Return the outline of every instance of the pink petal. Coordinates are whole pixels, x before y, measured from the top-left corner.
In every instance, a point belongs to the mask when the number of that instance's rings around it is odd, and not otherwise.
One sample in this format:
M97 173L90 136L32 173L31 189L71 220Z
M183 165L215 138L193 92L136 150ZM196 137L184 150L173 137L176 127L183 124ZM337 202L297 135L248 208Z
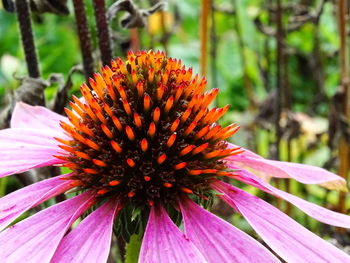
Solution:
M44 202L49 199L66 191L74 187L71 180L64 179L68 175L61 175L45 180L39 182L23 188L11 193L0 199L0 231L4 228L14 220L20 215L26 211Z
M50 134L53 136L59 136L63 133L61 128L59 125L60 120L66 121L67 118L54 112L50 110L45 107L39 106L32 106L19 101L16 105L12 115L11 122L11 128L29 128L41 130L50 130Z
M8 129L0 130L0 178L11 174L23 172L33 168L43 167L64 162L54 157L53 156L61 149L57 146L57 142L49 135L47 130L39 130L19 128L19 129L12 128Z
M17 262L36 262L49 263L56 249L64 235L75 220L93 204L94 200L90 193L84 193L80 195L50 207L10 227L0 234L0 262L8 263Z
M309 202L298 197L280 190L274 187L247 171L243 170L238 172L239 176L235 177L236 179L251 185L285 200L291 203L303 211L310 216L316 219L321 222L339 227L350 228L350 216L345 215L340 213L334 212L325 208Z
M164 208L158 208L152 207L143 240L138 263L148 262L146 263L178 263L189 262L193 263L200 262L206 262L203 256L188 238L186 238L183 234L168 216Z
M186 235L188 235L189 239L199 248L201 252L206 258L208 262L226 262L228 263L235 262L239 263L244 262L248 263L253 262L260 262L264 263L273 262L280 262L276 257L257 241L235 227L211 213L203 209L190 199L186 198L179 203L180 205L184 221Z
M82 262L87 263L106 262L109 254L111 243L113 224L115 216L120 207L120 203L115 199L111 199L103 205L86 218L72 231L68 235L64 237L56 251L50 263L58 263L63 262L67 263L72 262Z
M213 186L216 190L225 194L218 196L230 205L238 210L267 244L287 262L295 262L326 263L333 262L341 263L350 262L350 257L343 252L300 225L285 214L280 211L266 202L235 187L221 182L213 184Z
M258 173L259 176L264 178L267 177L288 178L292 178L302 183L307 184L319 184L329 189L346 191L346 181L342 178L324 169L317 167L309 165L294 163L284 162L266 159L252 155L252 152L243 152L242 154L238 154L227 158L228 163L236 167L249 170L253 170Z
M261 159L265 159L264 158L257 154L247 149L241 147L237 145L231 143L227 143L227 148L229 149L240 148L244 150L244 152L239 155L242 155L246 157L249 157Z

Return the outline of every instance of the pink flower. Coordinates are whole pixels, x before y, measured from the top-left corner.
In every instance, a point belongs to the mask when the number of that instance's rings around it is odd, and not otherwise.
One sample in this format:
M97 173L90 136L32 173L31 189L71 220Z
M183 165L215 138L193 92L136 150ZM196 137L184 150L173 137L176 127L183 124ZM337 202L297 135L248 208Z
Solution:
M103 68L103 79L98 73L90 83L94 91L90 92L86 85L82 85L83 100L74 99L75 103L71 103L72 111L67 110L68 119L45 108L18 103L12 116L11 128L0 131L0 177L26 171L33 168L56 165L69 167L73 172L44 180L16 191L0 199L0 262L106 262L109 252L114 224L120 225L116 217L126 207L138 208L143 216L149 214L138 262L280 262L269 250L248 235L198 205L200 199L221 198L245 218L271 249L287 262L350 262L350 257L324 240L318 237L266 202L219 179L224 176L243 182L290 202L310 216L324 223L346 228L350 228L350 217L326 209L275 188L262 179L266 176L295 179L305 184L319 184L331 189L344 189L346 184L343 179L323 169L306 165L267 160L249 151L222 141L237 130L236 124L222 129L215 122L227 108L208 110L207 106L217 93L216 90L202 94L205 82L191 81L192 70L186 70L179 61L166 58L163 53L141 52L136 55L129 53L126 65L120 60L112 61L112 69ZM54 205L5 229L9 224L26 211L53 197L74 189L80 190L76 196ZM184 231L180 230L169 216L169 211L182 214ZM73 230L69 231L72 224L91 208L93 212L83 219Z

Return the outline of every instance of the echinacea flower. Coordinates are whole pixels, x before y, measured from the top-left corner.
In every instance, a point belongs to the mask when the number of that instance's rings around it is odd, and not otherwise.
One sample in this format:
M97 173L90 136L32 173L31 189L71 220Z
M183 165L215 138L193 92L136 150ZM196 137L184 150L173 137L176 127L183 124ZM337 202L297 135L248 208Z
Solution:
M129 53L125 64L119 58L102 68L102 75L95 74L89 85L81 85L82 99L74 98L66 112L68 119L45 108L18 103L13 113L10 129L0 130L0 176L6 176L35 168L53 165L67 167L72 172L41 181L0 198L0 262L106 262L109 252L114 225L123 228L118 215L124 212L123 223L146 219L147 224L144 230L139 223L139 230L144 233L138 262L279 262L278 258L256 240L203 208L200 204L218 197L227 202L232 208L243 216L271 249L286 262L330 262L335 263L350 262L350 257L324 240L318 237L266 202L236 187L222 181L222 177L228 177L251 185L291 203L312 217L324 223L346 228L350 228L350 217L326 209L275 188L263 180L264 176L294 179L305 184L319 184L332 189L345 188L345 181L336 175L320 168L299 164L267 160L249 151L224 141L238 130L236 123L226 127L218 126L217 121L229 107L208 109L219 89L204 92L206 81L192 76L192 69L186 69L179 60L168 58L162 52L147 52ZM55 196L75 190L76 196L51 206L5 229L12 222L21 214ZM180 230L170 217L175 214L181 214L185 231ZM71 230L71 225L77 221L78 225ZM90 212L82 221L78 219Z

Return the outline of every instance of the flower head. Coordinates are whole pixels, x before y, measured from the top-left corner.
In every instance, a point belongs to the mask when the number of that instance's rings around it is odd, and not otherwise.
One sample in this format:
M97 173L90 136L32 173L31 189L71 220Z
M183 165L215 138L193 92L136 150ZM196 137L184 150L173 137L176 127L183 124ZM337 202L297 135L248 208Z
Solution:
M86 104L75 98L71 105L73 111L66 108L69 122L61 122L61 126L71 139L67 140L57 138L64 153L55 157L67 162L63 165L72 169L72 174L69 178L85 190L92 189L99 197L116 195L121 199L139 206L151 206L156 202L164 205L168 203L174 204L183 194L193 194L206 198L210 193L210 183L219 176L226 175L227 165L221 160L225 157L243 152L239 147L226 149L228 144L224 141L240 128L235 124L223 128L215 123L229 107L208 110L208 106L216 97L218 89L204 92L206 82L204 78L198 81L198 76L192 77L192 70L181 65L181 61L167 57L161 52L141 52L135 56L131 51L125 64L119 59L112 61L111 68L107 66L102 69L103 76L96 74L90 81L91 90L87 85L82 85L81 90Z
M16 191L0 199L0 230L4 229L21 214L55 196L75 189L76 196L54 205L0 232L0 262L106 262L110 248L113 226L125 227L124 220L128 223L146 218L147 225L144 230L139 223L139 231L145 231L138 262L279 262L278 258L256 240L201 207L201 201L218 197L225 201L244 217L272 250L287 262L350 262L350 257L315 235L266 202L240 189L222 181L221 177L228 177L242 182L284 199L319 221L341 227L350 227L350 217L323 208L275 188L263 179L266 175L281 178L291 178L306 184L319 184L327 188L341 190L345 188L345 181L336 175L318 167L269 160L225 141L238 130L238 126L234 124L224 127L218 126L217 121L229 107L208 109L209 105L217 95L218 90L205 91L206 80L192 77L192 70L184 67L179 60L167 58L162 52L149 52L129 53L125 63L118 59L102 69L102 75L96 73L89 85L81 85L82 99L74 98L66 112L68 118L56 114L43 107L35 107L20 103L16 105L11 122L11 128L0 131L0 176L5 176L34 168L52 165L68 167L72 172L44 180ZM184 234L168 215L181 212L184 228ZM67 231L85 212L93 210L73 230ZM118 213L124 213L124 217L117 217Z

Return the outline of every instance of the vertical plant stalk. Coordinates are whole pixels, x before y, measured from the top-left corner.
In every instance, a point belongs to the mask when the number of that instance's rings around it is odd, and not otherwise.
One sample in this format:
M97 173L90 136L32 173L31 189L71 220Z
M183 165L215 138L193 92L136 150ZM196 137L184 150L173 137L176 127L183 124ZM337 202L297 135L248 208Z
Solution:
M282 11L281 0L277 0L276 4L275 17L275 22L277 30L276 31L276 44L277 48L276 61L276 93L274 109L275 119L274 117L275 135L275 141L274 148L272 152L273 156L272 155L273 159L280 160L280 149L282 133L282 129L280 125L280 120L282 111L283 97L282 77L283 67L283 41L284 37L282 21ZM276 206L279 208L281 208L282 203L277 197ZM276 186L280 189L280 181L276 179Z
M271 55L270 50L271 52L270 45L270 36L266 35L265 36L263 47L263 51L264 57L266 60L266 68L264 76L264 83L265 89L268 93L271 89ZM268 9L268 25L270 28L273 21L272 20L272 10L270 9ZM265 0L265 4L266 6L270 6L272 5L271 0Z
M292 161L292 139L290 138L288 138L287 143L287 161L290 162ZM292 211L292 207L291 203L287 202L285 202L286 208L285 206L285 211L284 211L287 215L291 216ZM286 192L291 193L291 180L287 179L284 179L285 184Z
M276 138L275 145L276 149L275 150L275 154L274 158L278 160L280 157L279 149L282 135L282 130L280 125L280 121L283 104L283 95L282 78L283 72L282 74L283 68L283 41L284 37L282 21L282 13L281 0L277 0L276 10L275 15L275 21L277 29L276 38L277 49L276 74L276 96L274 108L275 108L275 120L274 122L275 126Z
M134 53L138 51L140 48L139 37L138 28L133 28L131 29L130 30L130 35L131 49Z
M249 102L249 109L251 110L255 109L254 94L252 87L252 83L248 73L246 57L245 45L242 32L242 27L240 17L240 9L238 6L237 1L241 1L239 0L234 0L232 1L235 12L234 11L235 17L235 29L237 36L238 44L240 52L241 63L243 72L243 76L244 86Z
M109 65L112 58L111 40L110 39L109 28L107 20L106 13L105 0L93 0L93 4L94 10L97 29L97 31L99 42L99 46L101 57L101 58L103 65Z
M168 53L168 39L170 38L166 38L164 37L167 33L166 24L166 18L165 14L166 15L164 11L160 11L159 14L160 14L161 28L163 37L161 38L163 40L161 41L165 52Z
M87 20L85 8L83 0L73 0L75 16L76 20L78 36L79 36L80 47L82 54L83 66L84 70L84 74L87 81L92 76L94 72L94 63L92 54L91 39Z
M283 67L282 70L282 91L283 89L282 98L282 103L281 108L286 110L291 112L292 102L289 79L288 70L288 57L287 52L285 52L284 44L287 33L287 32L284 31L282 23L282 12L281 15L281 23L280 27L281 33L281 39L282 43L281 44L282 48L281 61ZM291 144L292 138L291 139L288 135L287 142L287 161L291 162L291 158L292 154ZM288 215L290 216L292 211L292 207L291 203L287 202L285 202L285 208L284 212ZM285 188L287 192L291 192L290 181L291 180L285 179L284 180L285 184Z
M21 37L21 39L25 55L26 62L27 66L28 74L31 78L40 78L40 73L37 55L34 40L31 21L30 17L30 13L29 2L25 0L15 0L15 4Z
M131 263L138 262L139 255L142 243L142 234L135 234L133 235L132 235L129 242L126 247L125 262L126 263Z
M207 63L208 59L207 55L208 47L208 22L210 10L211 7L210 0L202 0L201 3L200 25L200 73L205 76L207 72Z
M347 0L338 0L338 11L340 43L340 54L339 52L340 60L340 74L342 91L344 92L343 113L346 117L350 124L350 92L349 88L350 84L349 67L349 55L347 43L347 30L346 26L347 20L346 21L347 11ZM345 179L347 179L350 168L350 149L344 136L341 136L339 143L339 175ZM339 212L346 213L346 194L342 191L339 195L339 199L338 208Z
M15 0L15 5L21 38L21 40L25 56L28 74L29 77L37 79L41 77L36 49L33 34L31 21L30 14L29 1L23 0ZM31 172L25 172L20 174L16 174L16 178L25 186L35 183L36 179ZM38 100L38 104L45 105L45 101L44 99L40 103ZM44 98L44 94L36 94L40 97ZM30 91L28 89L27 93Z

